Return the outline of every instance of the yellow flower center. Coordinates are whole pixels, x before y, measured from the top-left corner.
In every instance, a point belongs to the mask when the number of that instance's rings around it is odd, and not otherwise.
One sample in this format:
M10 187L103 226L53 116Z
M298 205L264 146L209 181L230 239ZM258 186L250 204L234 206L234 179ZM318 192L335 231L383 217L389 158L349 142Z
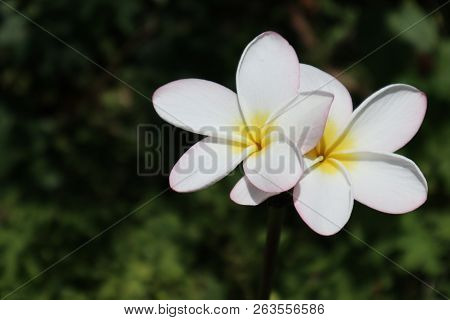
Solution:
M339 133L336 124L330 119L328 119L323 135L317 146L304 156L310 160L315 161L318 169L327 174L334 174L340 171L339 169L333 161L329 161L331 159L339 160L340 162L344 161L338 153L342 151L351 150L354 144L354 140L349 136L339 137L337 141L336 139ZM352 163L345 161L344 165L347 167L353 165Z
M256 152L260 151L267 146L270 142L270 134L274 128L273 122L270 123L270 125L265 125L270 114L262 113L257 113L248 119L247 124L240 119L239 118L237 127L239 131L239 133L243 138L243 142L238 144L240 148L254 146Z

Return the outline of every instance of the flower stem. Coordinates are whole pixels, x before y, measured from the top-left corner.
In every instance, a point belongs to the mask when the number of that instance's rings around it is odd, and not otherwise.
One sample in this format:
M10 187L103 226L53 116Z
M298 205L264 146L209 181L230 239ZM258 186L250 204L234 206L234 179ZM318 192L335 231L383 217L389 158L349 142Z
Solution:
M259 299L263 299L266 300L270 298L271 289L274 275L274 271L276 262L277 251L280 238L284 215L284 208L274 207L269 205L267 206L268 218L268 223L266 239L266 243L264 252L263 263L263 268L261 278L260 288L259 295Z

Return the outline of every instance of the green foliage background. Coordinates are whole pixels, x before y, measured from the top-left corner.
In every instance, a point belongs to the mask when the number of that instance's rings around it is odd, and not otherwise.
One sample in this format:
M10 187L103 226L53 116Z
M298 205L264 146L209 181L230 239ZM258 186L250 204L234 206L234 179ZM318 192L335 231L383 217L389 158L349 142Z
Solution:
M190 194L164 193L145 207L30 282L26 282L141 204L168 188L167 176L140 177L136 174L137 148L136 128L139 123L162 125L150 102L6 6L0 3L0 293L2 297L26 283L7 298L26 299L75 299L254 298L258 286L267 215L265 205L249 208L233 204L227 196L240 171L206 190ZM6 0L9 4L150 98L156 88L172 80L188 77L208 79L235 89L234 78L239 57L247 43L264 30L278 31L294 45L302 61L335 74L343 70L438 6L444 1L375 1L299 0L295 1L175 0L57 0ZM357 204L347 227L349 231L445 294L450 295L449 253L450 241L450 64L449 5L425 20L349 70L340 78L352 93L355 107L369 94L388 84L402 82L416 86L428 94L428 110L424 123L417 136L401 152L415 161L423 171L429 183L429 200L416 212L401 216L381 214ZM324 238L309 230L289 203L283 230L272 298L433 299L441 296L345 232Z

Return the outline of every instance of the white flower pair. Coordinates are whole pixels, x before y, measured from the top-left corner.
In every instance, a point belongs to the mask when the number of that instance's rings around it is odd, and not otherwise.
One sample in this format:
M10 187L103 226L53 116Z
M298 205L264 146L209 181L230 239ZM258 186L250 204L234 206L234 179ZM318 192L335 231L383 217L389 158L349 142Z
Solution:
M284 38L274 32L266 32L255 38L245 49L238 66L236 78L237 94L218 84L204 80L190 79L174 81L158 89L153 96L153 103L158 114L167 121L189 131L207 136L186 152L177 163L170 174L170 186L178 192L190 192L204 188L223 178L242 162L245 174L231 192L231 199L241 205L257 205L271 196L294 188L294 204L302 219L315 231L323 235L331 235L341 230L350 217L354 199L374 209L389 213L405 213L415 209L425 202L427 195L427 183L422 173L411 160L393 153L407 143L417 132L423 120L426 109L425 94L410 86L401 84L387 86L370 96L353 112L351 97L345 87L330 75L311 66L300 64L294 50Z

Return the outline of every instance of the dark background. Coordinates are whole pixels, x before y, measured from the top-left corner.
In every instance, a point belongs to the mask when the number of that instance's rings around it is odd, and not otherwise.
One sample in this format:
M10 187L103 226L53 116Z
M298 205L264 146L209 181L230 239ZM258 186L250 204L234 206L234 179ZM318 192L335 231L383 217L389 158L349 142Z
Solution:
M256 298L267 217L266 205L251 208L235 205L229 198L229 193L240 171L206 190L190 194L180 194L170 191L153 198L168 187L168 176L137 176L137 165L137 125L143 123L161 126L164 122L156 115L150 102L0 2L0 295L5 296L149 199L155 198L148 205L9 296L18 299L95 299ZM330 73L337 74L439 6L444 1L339 1L335 0L261 1L211 0L207 1L133 0L64 0L16 1L5 1L148 97L161 85L180 78L191 77L211 80L235 89L235 72L242 50L256 35L268 30L278 31L295 47L302 62L314 65ZM445 294L450 296L450 112L450 40L448 20L450 9L448 5L348 71L339 79L350 89L355 107L369 94L388 84L402 82L415 86L428 94L428 110L424 123L416 137L400 152L415 161L423 171L429 183L429 198L425 205L413 213L401 216L382 214L357 204L347 227L349 231ZM429 299L442 297L344 231L330 238L317 235L304 224L289 201L283 229L272 298L295 299Z

